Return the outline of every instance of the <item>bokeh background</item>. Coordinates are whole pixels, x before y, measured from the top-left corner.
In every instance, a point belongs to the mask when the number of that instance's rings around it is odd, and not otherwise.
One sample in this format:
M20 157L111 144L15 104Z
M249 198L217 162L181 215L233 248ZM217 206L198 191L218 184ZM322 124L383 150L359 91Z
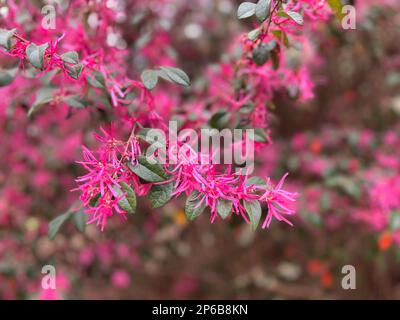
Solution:
M24 105L12 104L17 88L1 88L0 199L0 299L58 298L77 299L159 298L164 299L311 299L400 298L400 41L400 9L398 1L352 0L357 10L357 30L343 30L335 19L313 31L313 54L310 66L315 84L315 98L307 102L294 101L284 92L277 96L271 124L272 144L266 148L257 170L260 175L271 175L276 178L289 171L288 186L301 194L293 227L274 221L269 229L253 232L239 219L211 224L206 214L188 224L181 201L177 200L160 209L151 210L147 201L139 201L138 212L123 223L115 219L104 233L91 225L81 234L72 223L65 224L53 241L47 237L48 222L66 210L79 196L70 190L76 187L74 180L82 171L74 162L81 158L81 142L93 141L91 132L111 118L101 113L97 118L73 115L67 121L63 117L26 119ZM151 59L174 59L193 78L195 87L204 85L206 70L225 59L233 41L240 33L251 29L251 21L240 22L235 16L239 2L230 0L152 1L141 1L133 7L123 7L124 16L117 22L123 32L116 41L111 34L110 41L129 51L128 72L136 76ZM48 264L55 265L57 272L57 289L49 292L41 289L42 267ZM353 265L357 272L357 290L343 290L341 285L343 265ZM19 18L25 29L38 23L29 11L21 11ZM0 1L1 26L8 25L7 1ZM42 1L30 1L31 5L41 8ZM1 66L9 62L1 55ZM293 61L299 58L293 52Z

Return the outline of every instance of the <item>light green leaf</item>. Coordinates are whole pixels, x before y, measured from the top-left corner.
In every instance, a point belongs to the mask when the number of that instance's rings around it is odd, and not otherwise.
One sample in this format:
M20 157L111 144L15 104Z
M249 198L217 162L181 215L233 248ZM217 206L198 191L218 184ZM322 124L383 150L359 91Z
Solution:
M98 72L99 71L95 71L90 75L86 75L86 79L88 83L92 86L96 88L102 89L105 88L105 79L102 73Z
M222 219L226 219L232 212L232 208L233 204L232 201L231 201L224 199L219 199L217 203L217 211L219 215Z
M9 51L12 47L12 38L15 33L16 29L8 30L0 28L0 46L4 48L5 50Z
M53 94L56 90L52 88L44 88L39 90L36 96L36 98L32 106L29 110L28 113L28 117L29 117L35 112L41 108L44 105L51 102L53 99Z
M174 190L174 184L175 183L171 182L167 184L157 185L153 185L150 191L149 195L149 199L151 203L151 208L155 209L161 207L167 203L172 198L172 194Z
M148 90L152 90L157 85L158 81L159 73L158 71L150 70L144 70L141 75L141 80L144 85Z
M60 228L63 224L63 223L69 219L73 213L74 212L69 211L65 213L52 220L49 224L48 231L48 236L50 239L54 239Z
M149 159L144 156L138 156L138 164L134 166L130 163L128 163L128 166L131 171L144 180L150 182L161 182L167 180L169 176L164 170L161 164L155 163L151 163Z
M255 12L256 16L260 22L264 22L268 17L270 13L271 1L272 0L259 0L257 4L256 5Z
M125 193L126 193L124 197L120 199L118 203L121 209L127 212L132 214L135 213L137 204L136 197L136 195L134 191L129 185L124 182L119 182L121 188L119 188L115 186L114 189L116 193L120 196L121 196Z
M299 25L303 25L304 21L303 16L300 14L296 12L292 11L287 11L286 13L288 16L289 17Z
M341 0L328 0L328 3L332 10L335 14L337 18L339 21L340 22L342 21L344 17L343 10L343 5Z
M256 176L254 176L247 179L246 184L248 186L252 185L261 186L265 186L266 184L266 183L263 178Z
M190 80L187 74L182 70L178 68L172 67L160 67L160 69L159 76L168 81L184 86L189 86L190 84Z
M248 2L244 2L240 4L238 8L237 15L239 19L244 19L253 16L255 13L256 4L254 3Z

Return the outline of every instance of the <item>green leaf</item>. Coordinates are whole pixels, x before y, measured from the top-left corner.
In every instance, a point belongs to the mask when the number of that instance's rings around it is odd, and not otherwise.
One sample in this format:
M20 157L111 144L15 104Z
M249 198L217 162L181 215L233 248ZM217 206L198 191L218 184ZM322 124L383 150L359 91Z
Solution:
M244 19L253 16L255 13L256 4L254 3L248 2L244 2L240 4L238 8L237 15L239 19Z
M288 16L289 17L299 25L303 25L304 21L303 16L300 14L294 11L287 11L286 13Z
M102 73L97 71L93 71L91 75L86 75L86 79L88 83L92 86L96 88L103 89L105 88L105 79Z
M219 199L217 203L217 211L219 215L222 219L226 219L232 212L232 208L233 204L232 201L231 201L224 199Z
M395 211L390 214L389 223L389 225L391 229L391 230L395 231L399 229L400 229L400 213L399 211Z
M6 70L7 69L0 69L0 87L3 87L8 85L12 83L18 71L18 67L15 68Z
M229 126L230 116L230 114L224 110L220 110L213 114L208 123L212 128L221 129L225 128Z
M259 0L257 4L256 5L255 12L256 16L260 22L264 22L268 17L270 13L271 1L272 0Z
M77 52L75 51L69 51L71 52L67 52L61 55L61 59L65 62L73 64L78 64L79 60L79 56Z
M65 66L68 71L68 73L73 79L77 80L79 77L83 69L83 66L80 62L79 64L73 65L72 66L66 65Z
M41 108L44 105L52 101L53 99L53 94L55 90L56 89L50 88L44 88L39 90L36 96L36 98L31 108L29 109L28 113L28 117L29 117L35 112Z
M255 106L254 103L251 102L247 104L242 106L238 111L243 114L247 114L253 111Z
M202 214L205 209L206 205L205 200L198 206L199 203L201 199L201 194L197 191L193 191L189 196L186 201L185 206L185 213L189 221L192 221L200 215Z
M344 17L343 10L343 5L341 0L328 0L328 3L332 10L335 14L337 18L339 21L340 22L342 21Z
M114 191L120 196L125 195L123 198L118 201L120 208L128 213L132 214L135 213L137 204L136 197L136 195L134 191L129 185L124 182L120 182L120 189L116 186L114 187Z
M254 176L247 179L246 184L248 186L252 185L261 186L265 186L266 184L266 183L263 178L256 176Z
M52 220L49 224L48 231L48 236L50 239L54 239L54 238L58 232L63 223L69 219L73 213L72 211L69 211L65 213Z
M33 66L38 69L43 69L43 63L45 50L49 47L47 43L40 45L39 46L33 43L29 45L28 45L26 49L26 55L28 60L31 64Z
M161 182L166 180L170 177L164 170L161 164L156 163L152 163L144 156L138 156L138 164L134 166L130 163L128 163L128 166L131 171L144 180L150 182Z
M260 128L255 128L254 131L254 141L259 142L266 142L268 141L267 136L264 129Z
M258 29L255 29L249 32L247 36L248 36L249 39L253 41L257 39L261 32L261 28L256 28Z
M258 66L262 66L263 65L267 62L270 57L270 51L266 45L264 44L260 44L260 45L253 49L253 60Z
M65 96L64 101L65 103L74 108L80 109L84 109L86 107L85 102L85 101L81 99L79 95L74 95L66 97Z
M12 38L15 33L16 29L9 30L3 29L0 28L0 46L4 48L5 50L9 51L12 47Z
M72 214L72 222L75 226L80 232L84 232L88 219L88 217L86 213L82 211L78 211L78 212Z
M250 201L243 201L244 205L245 208L249 216L252 230L255 231L257 228L259 224L261 216L261 206L258 200L254 200Z
M172 67L160 67L160 69L159 76L168 81L184 86L189 86L190 84L190 80L187 74L182 70L178 68Z
M284 44L287 48L289 45L289 40L287 35L286 32L282 32L281 30L271 30L272 34L280 41L283 41Z
M148 90L152 90L157 85L158 81L159 73L158 71L150 70L144 70L141 75L141 80L144 85Z
M148 134L150 130L156 130L152 128L143 128L137 133L137 137L138 137L144 141L145 141L150 144L155 144L153 143L157 142L157 139L155 139Z
M175 183L171 182L167 184L157 185L153 185L150 191L149 195L149 199L151 203L151 208L155 209L161 207L167 203L172 198L172 194L174 190L174 184Z

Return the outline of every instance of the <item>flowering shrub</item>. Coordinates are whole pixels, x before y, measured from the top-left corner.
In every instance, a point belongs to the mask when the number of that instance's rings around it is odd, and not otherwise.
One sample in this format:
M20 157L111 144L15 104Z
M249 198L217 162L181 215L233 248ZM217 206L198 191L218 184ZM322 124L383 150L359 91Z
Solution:
M398 132L398 81L399 51L395 30L399 20L399 1L356 1L358 30L342 32L340 25L342 2L333 0L263 0L251 2L134 0L118 1L61 1L55 5L55 28L48 28L41 1L10 0L0 4L0 121L1 125L0 256L5 256L5 267L0 263L0 297L17 297L61 298L95 268L100 279L105 278L121 291L135 285L132 274L141 268L157 273L156 261L162 261L169 240L183 258L189 249L177 239L184 236L187 223L209 211L209 221L231 220L229 224L212 226L221 233L233 230L236 245L244 248L257 234L248 235L236 221L238 215L253 229L269 227L274 219L296 227L287 231L284 224L271 229L268 240L254 245L254 250L273 241L278 242L286 259L294 249L290 244L297 243L311 253L304 264L312 276L319 276L323 288L332 288L334 282L333 269L348 262L343 256L332 258L325 253L339 245L323 237L334 231L347 240L346 226L350 226L381 252L391 253L400 242L399 222L400 166L395 152L400 146ZM37 289L37 282L28 275L58 252L70 252L64 257L57 256L65 267L59 275L61 285L56 293ZM191 142L189 132L200 134L205 130L242 130L239 141L218 150L198 151ZM254 172L240 163L214 163L209 161L215 153L239 153L249 145L254 145L254 155L245 151L245 160L255 163ZM186 297L200 288L200 278L187 274L172 284L174 296ZM252 269L247 280L239 279L239 283L251 283L252 277L260 281L260 274ZM154 153L154 133L166 137ZM199 231L205 239L191 241L208 243L209 229ZM171 139L171 122L180 130L175 139ZM119 220L131 223L129 227L115 226ZM90 224L105 232L100 236ZM145 243L144 239L154 239L155 243ZM202 228L200 220L193 225ZM74 272L70 265L80 266ZM26 252L32 242L33 251Z

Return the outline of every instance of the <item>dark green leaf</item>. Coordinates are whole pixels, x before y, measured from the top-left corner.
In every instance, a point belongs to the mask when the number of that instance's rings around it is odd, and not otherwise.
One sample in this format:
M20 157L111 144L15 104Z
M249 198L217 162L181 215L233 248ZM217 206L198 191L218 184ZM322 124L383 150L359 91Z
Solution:
M151 163L149 159L144 156L138 156L138 164L134 166L128 162L128 166L131 171L144 180L150 182L161 182L167 180L169 176L164 170L161 164L155 163Z
M231 214L232 210L233 202L225 199L219 199L217 203L217 211L219 215L222 219L225 219Z
M39 46L33 43L29 45L28 45L26 49L26 55L28 60L32 65L33 66L38 69L43 69L43 63L45 50L49 47L47 43L40 45Z
M78 79L82 71L83 67L83 66L80 62L79 64L73 65L72 66L66 65L65 66L68 71L68 74L73 78L76 80Z
M85 101L80 98L79 95L73 95L71 96L65 97L64 100L65 103L74 108L81 109L86 108Z
M151 208L155 209L156 208L162 207L164 205L172 198L172 194L174 190L174 184L175 183L171 182L167 184L157 185L153 185L150 191L149 195L149 199L151 203Z
M12 47L12 38L15 33L16 29L8 30L4 29L0 29L0 46L4 48L5 50L9 51Z
M219 110L221 111L218 111L210 118L209 123L210 127L218 129L222 129L228 127L229 125L230 118L230 114L224 110Z
M245 208L249 216L252 230L255 231L257 228L259 224L261 216L262 211L261 210L261 206L258 200L254 200L250 201L243 201L244 205Z
M73 213L74 212L69 211L59 216L53 220L49 223L48 233L48 237L51 239L55 239L54 238L58 232L63 223L69 219Z
M248 33L248 38L253 41L257 39L261 32L261 28L258 28L253 30Z

